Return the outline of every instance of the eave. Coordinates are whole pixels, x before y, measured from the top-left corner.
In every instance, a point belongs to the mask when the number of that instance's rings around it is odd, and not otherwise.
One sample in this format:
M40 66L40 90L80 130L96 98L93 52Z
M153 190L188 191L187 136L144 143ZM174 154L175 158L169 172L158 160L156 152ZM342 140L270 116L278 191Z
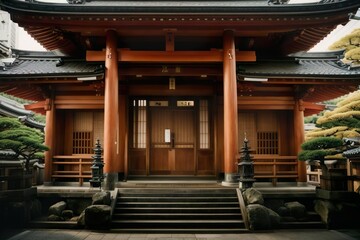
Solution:
M176 29L176 36L184 35L189 36L221 36L223 29L233 29L238 38L261 36L279 40L274 43L283 55L303 50L307 50L329 33L336 25L348 21L348 13L355 12L360 5L360 1L352 0L335 1L320 4L268 5L266 1L169 1L148 2L136 1L87 1L83 4L65 4L35 3L10 0L6 1L2 0L0 4L3 8L11 13L12 19L25 29L47 49L74 56L84 56L84 51L91 49L94 44L89 37L105 35L104 29L115 29L119 36L135 36L140 37L156 35L160 36L168 29ZM100 49L105 47L99 45Z
M269 5L266 0L262 1L155 1L87 1L82 4L67 4L39 3L28 1L6 0L1 0L0 4L5 10L16 11L40 14L41 13L67 15L122 15L131 14L129 15L139 14L143 15L150 14L172 15L181 13L186 15L197 14L203 14L222 15L231 14L252 15L275 15L273 14L288 15L311 14L315 15L327 13L332 13L346 10L350 10L360 6L360 3L356 0L345 0L331 1L326 3L308 4L295 4Z

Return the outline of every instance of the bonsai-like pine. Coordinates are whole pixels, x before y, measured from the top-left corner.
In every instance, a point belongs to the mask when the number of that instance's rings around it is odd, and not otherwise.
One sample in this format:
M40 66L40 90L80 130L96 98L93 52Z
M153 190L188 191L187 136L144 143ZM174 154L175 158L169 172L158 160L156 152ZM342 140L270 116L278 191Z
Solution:
M323 163L327 156L331 156L339 153L340 149L343 145L343 141L340 139L333 137L318 137L320 138L315 138L310 140L306 142L301 145L302 149L302 150L299 154L299 160L306 161L319 161Z
M25 170L30 173L30 160L42 158L45 156L43 152L49 150L49 148L43 144L44 140L43 133L38 130L28 127L19 122L16 118L2 117L4 118L0 118L0 150L11 150L15 153L14 158L18 159L20 157L24 158L25 164Z
M350 94L338 103L336 108L332 111L325 112L324 115L317 120L316 125L318 129L311 131L306 134L306 140L321 137L335 137L340 139L345 138L360 138L360 91L357 91Z
M336 108L332 111L325 112L323 116L319 117L316 123L317 129L311 131L306 134L306 142L302 144L302 150L299 154L299 160L314 162L315 160L320 161L320 165L324 165L324 160L345 160L341 153L347 148L344 145L343 138L356 138L360 137L360 91L355 92L350 94L338 103Z
M359 64L360 62L360 29L355 29L354 31L340 39L334 43L328 48L331 50L339 50L343 49L345 50L345 54L344 59L342 59L343 62L348 64L352 63Z

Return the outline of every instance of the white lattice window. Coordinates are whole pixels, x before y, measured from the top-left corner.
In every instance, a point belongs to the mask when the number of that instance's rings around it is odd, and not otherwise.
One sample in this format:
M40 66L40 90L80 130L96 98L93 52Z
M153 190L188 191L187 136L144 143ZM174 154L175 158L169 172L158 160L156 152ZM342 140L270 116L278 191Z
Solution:
M147 124L147 113L146 109L147 105L147 101L145 100L134 100L133 103L134 110L133 113L133 147L136 148L146 148Z
M199 146L200 144L200 149L209 149L210 147L210 140L209 121L209 112L208 101L206 100L200 100L200 104L199 119L199 129L200 141Z

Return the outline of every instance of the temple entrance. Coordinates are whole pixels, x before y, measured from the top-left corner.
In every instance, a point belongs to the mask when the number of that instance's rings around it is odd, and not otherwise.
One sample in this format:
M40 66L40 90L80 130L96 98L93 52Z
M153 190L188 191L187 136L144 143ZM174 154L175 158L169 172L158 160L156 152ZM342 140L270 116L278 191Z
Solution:
M209 100L190 97L173 97L169 98L165 97L152 97L132 100L132 112L130 115L130 128L132 133L129 137L130 145L129 144L128 171L130 176L214 176L215 172L214 151L211 139L212 133L209 106Z
M150 134L150 158L149 165L150 175L196 175L195 146L195 124L194 101L177 101L177 105L172 107L170 106L150 106L150 119L151 123Z

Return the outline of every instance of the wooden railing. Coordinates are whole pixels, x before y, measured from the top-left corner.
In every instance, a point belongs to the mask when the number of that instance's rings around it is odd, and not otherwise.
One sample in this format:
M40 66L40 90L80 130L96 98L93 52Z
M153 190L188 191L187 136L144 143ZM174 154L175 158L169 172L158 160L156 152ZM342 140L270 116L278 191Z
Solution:
M270 179L272 183L275 187L279 178L286 179L294 179L298 178L298 170L297 166L298 164L297 160L297 156L291 156L269 155L262 155L258 154L253 156L254 166L254 177L260 181L266 179Z
M320 177L322 174L322 172L320 168L315 168L310 165L307 165L306 168L307 179L307 183L312 184L318 186L320 186Z
M65 155L53 156L52 169L52 174L51 176L53 180L69 180L76 179L79 183L80 186L82 186L85 179L91 179L91 170L90 168L92 164L92 159L90 154L77 154L75 155Z

